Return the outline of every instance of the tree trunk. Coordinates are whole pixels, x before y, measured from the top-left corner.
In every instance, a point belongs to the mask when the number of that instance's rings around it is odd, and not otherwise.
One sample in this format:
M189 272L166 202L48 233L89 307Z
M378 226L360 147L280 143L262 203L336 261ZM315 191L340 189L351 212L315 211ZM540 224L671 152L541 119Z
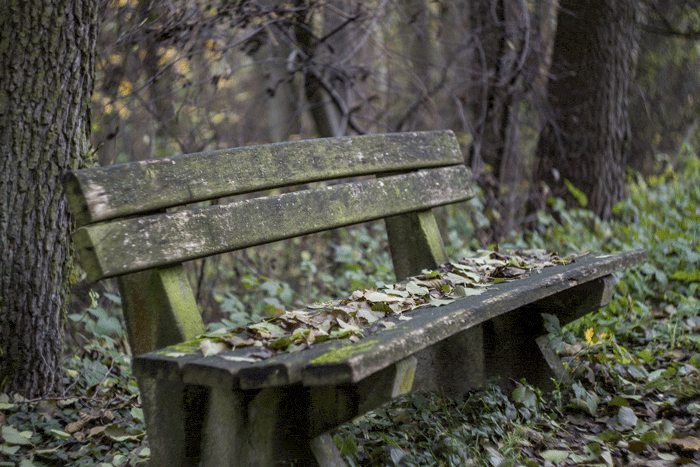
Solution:
M314 28L314 16L305 9L312 8L313 4L303 0L297 0L296 5L299 9L296 19L294 34L302 55L301 59L305 62L303 77L303 88L309 108L309 112L316 128L316 137L327 137L342 136L345 132L345 128L342 128L341 121L342 117L321 81L325 76L328 69L325 57L320 57L320 47L312 32ZM331 81L328 81L328 85L332 86Z
M23 393L27 397L40 396L58 388L61 381L60 353L62 346L62 326L71 253L69 234L70 219L61 181L64 172L82 166L89 158L88 136L90 129L88 110L93 84L98 0L44 0L37 2L6 0L0 8L0 101L0 339L2 350L0 359L0 391Z
M487 188L487 204L495 215L499 216L493 226L493 236L495 240L509 233L515 226L523 204L518 195L524 177L523 170L522 151L520 147L520 112L535 71L530 62L537 52L532 46L534 35L528 7L526 0L472 0L471 30L479 37L477 51L473 54L474 64L480 79L480 89L470 96L474 125L471 164L475 174L479 176L484 163L492 167L493 180L489 183L487 178L482 185Z
M544 182L551 190L551 195L574 201L565 179L587 196L588 208L603 218L610 218L614 204L624 197L624 171L630 138L628 110L628 96L638 43L638 22L637 3L633 0L561 0L552 61L552 77L547 85L550 114L541 132L537 150L538 164L535 176L536 182ZM544 208L544 200L541 194L535 201L535 207Z

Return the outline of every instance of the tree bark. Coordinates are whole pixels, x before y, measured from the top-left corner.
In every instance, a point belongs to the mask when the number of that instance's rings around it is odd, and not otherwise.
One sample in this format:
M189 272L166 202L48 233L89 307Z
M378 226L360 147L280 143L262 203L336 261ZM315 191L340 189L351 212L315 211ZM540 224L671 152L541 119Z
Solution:
M69 232L70 218L61 180L67 170L79 168L90 159L88 140L90 128L88 110L93 84L98 0L44 0L37 2L5 0L0 8L0 186L0 339L2 350L0 357L0 391L23 393L27 398L44 395L59 387L61 380L60 354L62 346L62 327L71 254Z
M321 57L320 44L317 43L317 39L312 32L314 28L314 14L308 14L312 5L305 0L297 0L296 6L300 8L296 16L296 23L294 31L296 41L303 55L301 59L305 62L303 76L303 86L311 117L315 125L318 137L328 137L341 136L346 132L341 123L341 117L335 105L328 94L328 90L324 88L320 78L324 78L328 69L326 61L327 57Z
M536 68L530 65L538 51L532 46L536 35L531 25L531 15L526 1L486 0L472 0L470 4L471 10L471 29L477 40L476 50L473 54L473 68L477 71L480 81L478 90L473 90L468 97L473 117L473 140L471 152L471 167L486 189L487 205L497 218L493 225L492 237L496 240L510 233L522 211L523 201L518 195L524 176L524 167L520 137L520 122L521 108L526 99L530 84L535 78ZM488 164L492 169L493 178L480 172L484 164Z
M550 194L570 201L574 199L566 185L565 179L587 196L588 208L604 219L611 217L613 205L624 197L624 169L627 158L630 135L628 109L628 93L633 74L639 31L637 4L634 0L561 0L554 46L551 77L548 86L548 95L550 114L541 131L537 151L538 165L535 176L536 183L544 182L551 190ZM534 198L534 207L544 208L544 197L541 193Z

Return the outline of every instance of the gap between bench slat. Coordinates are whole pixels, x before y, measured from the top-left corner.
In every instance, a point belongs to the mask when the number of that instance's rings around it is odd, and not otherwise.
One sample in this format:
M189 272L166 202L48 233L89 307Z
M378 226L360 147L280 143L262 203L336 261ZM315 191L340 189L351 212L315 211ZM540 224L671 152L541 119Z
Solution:
M89 279L93 280L176 263L261 244L404 213L423 210L468 199L473 195L470 173L466 167L460 165L331 186L213 206L92 225L79 228L74 235L74 243Z
M332 138L280 143L197 153L71 172L66 177L66 191L78 226L116 218L151 212L165 208L233 195L325 180L437 167L464 163L455 135L450 131L421 132Z

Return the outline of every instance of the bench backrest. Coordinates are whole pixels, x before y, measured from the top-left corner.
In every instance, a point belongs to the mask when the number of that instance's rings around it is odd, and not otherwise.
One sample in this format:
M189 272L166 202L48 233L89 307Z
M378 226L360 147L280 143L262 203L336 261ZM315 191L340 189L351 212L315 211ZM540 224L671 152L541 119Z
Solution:
M66 179L66 192L78 226L73 238L79 258L91 281L118 276L129 336L135 355L188 339L201 332L203 327L181 262L261 244L385 217L397 279L403 278L447 260L431 208L468 199L472 195L471 178L454 135L448 131L438 131L319 139L205 152L70 172ZM331 180L338 181L326 186L208 206L195 203L259 191ZM378 177L358 181L338 180L369 175Z

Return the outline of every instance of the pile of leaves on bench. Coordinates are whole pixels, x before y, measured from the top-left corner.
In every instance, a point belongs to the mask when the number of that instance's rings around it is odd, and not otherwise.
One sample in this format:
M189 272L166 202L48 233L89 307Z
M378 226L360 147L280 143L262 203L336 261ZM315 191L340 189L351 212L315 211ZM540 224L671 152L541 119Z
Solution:
M229 330L223 329L199 336L195 341L185 344L197 344L205 357L238 347L255 346L260 349L243 357L225 356L240 361L257 362L281 353L304 350L314 344L334 339L348 339L354 342L385 328L392 327L395 323L384 318L395 316L400 320L411 320L402 313L423 307L445 305L460 298L483 293L491 284L514 280L527 276L533 271L550 266L572 263L574 258L561 258L555 253L548 253L544 249L503 252L496 250L480 250L477 256L446 264L434 271L423 270L421 274L400 283L389 285L378 283L376 288L355 291L346 299L312 305L303 310L286 311L279 315L260 322ZM182 356L177 352L167 352L167 356L177 357Z

